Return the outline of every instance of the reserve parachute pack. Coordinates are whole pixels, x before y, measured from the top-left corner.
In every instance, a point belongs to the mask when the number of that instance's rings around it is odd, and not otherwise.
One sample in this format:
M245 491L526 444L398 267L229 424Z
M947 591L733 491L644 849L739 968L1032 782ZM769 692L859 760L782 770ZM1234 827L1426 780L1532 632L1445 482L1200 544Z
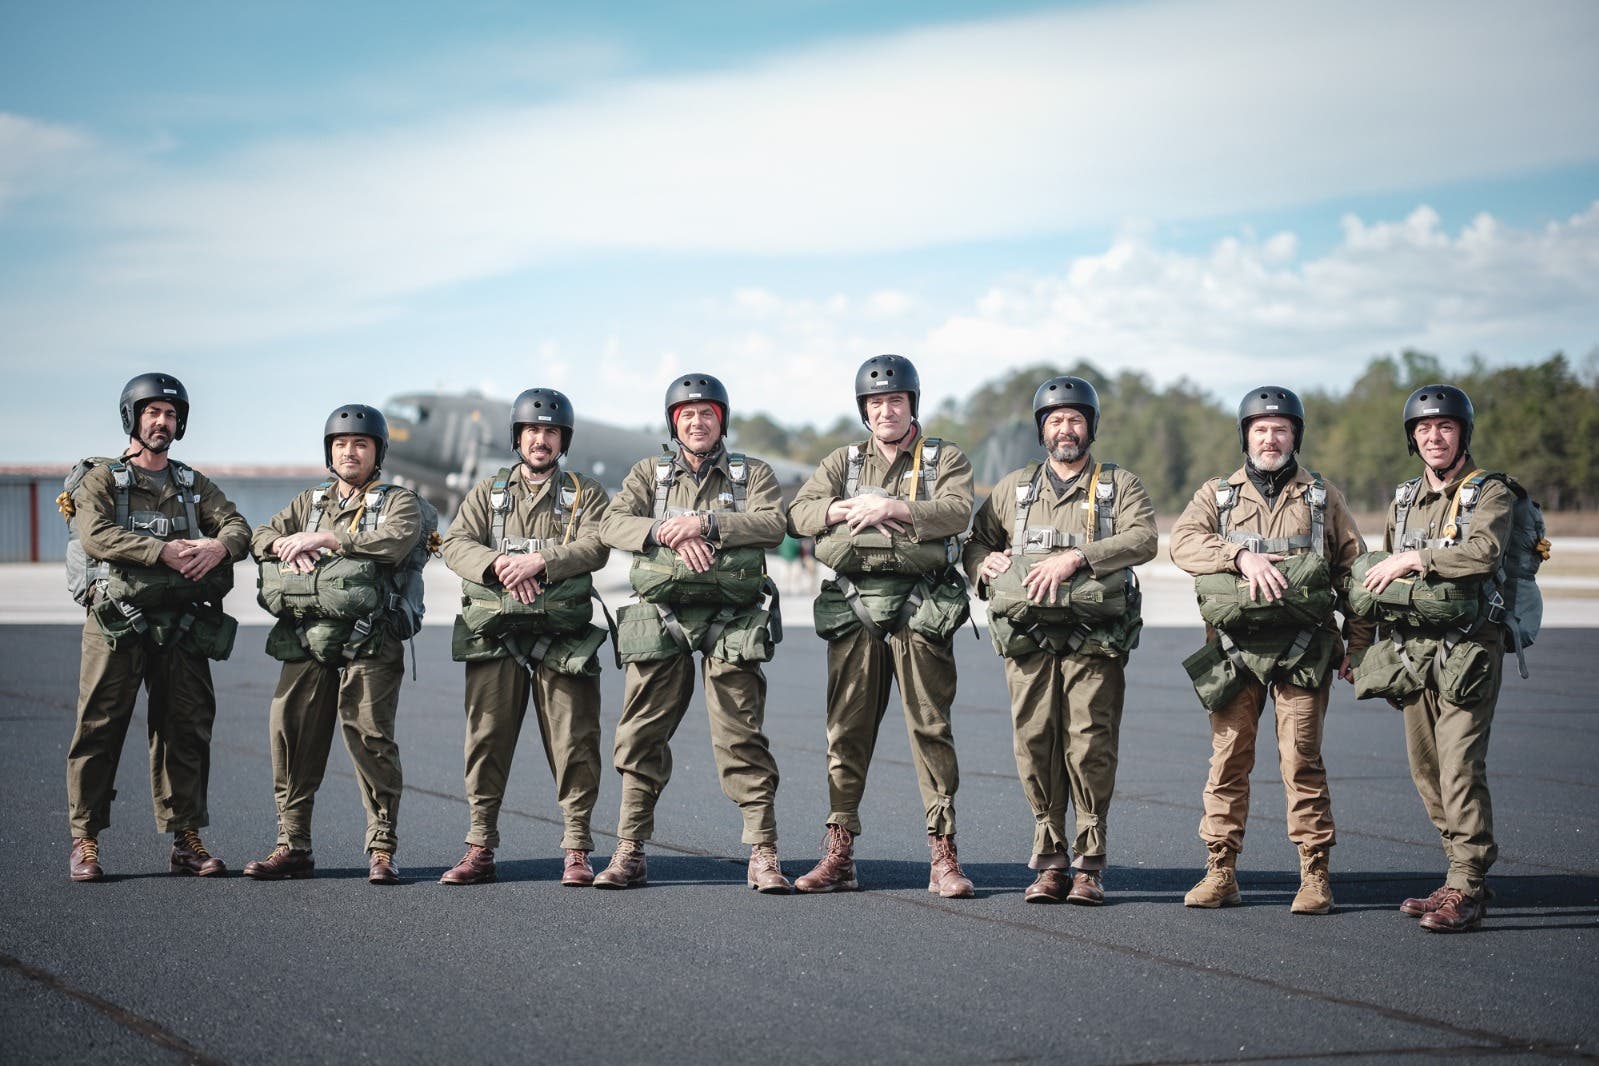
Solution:
M320 555L312 572L306 575L273 559L261 561L258 582L258 601L263 608L288 624L304 653L327 665L351 661L365 650L381 622L387 621L389 631L400 640L410 639L419 631L425 613L423 569L440 547L438 511L423 496L412 492L418 506L418 541L400 562L390 567L372 559L329 552ZM351 532L377 530L387 518L390 493L408 490L381 483L368 487ZM318 529L335 482L329 478L313 489L305 530ZM293 652L287 646L275 649L269 644L270 653Z
M451 647L457 662L511 656L530 672L543 663L563 673L591 676L598 673L598 664L590 661L609 631L614 643L616 626L594 587L591 573L584 573L544 584L531 603L523 603L498 583L486 584L462 579L462 606ZM583 484L576 474L566 472L567 483L552 485L554 518L561 536L548 538L508 537L504 527L513 503L511 488L513 468L501 468L491 481L489 497L491 520L490 545L506 555L529 554L570 542L583 509ZM608 625L605 630L591 624L595 601L599 601Z
M1468 633L1484 622L1504 625L1521 677L1529 677L1523 650L1534 643L1541 629L1543 600L1535 574L1551 554L1542 510L1519 482L1507 474L1476 469L1466 476L1457 489L1440 537L1428 538L1425 531L1407 529L1408 515L1421 489L1422 477L1412 479L1396 487L1394 542L1398 551L1455 547L1466 539L1485 483L1496 480L1510 490L1514 498L1510 528L1497 571L1481 584L1481 619L1472 621Z
M88 608L113 649L121 640L150 638L161 647L180 640L193 651L221 661L231 653L237 622L221 610L222 601L233 586L232 561L225 560L196 582L165 565L144 566L91 559L76 532L74 493L94 466L107 466L113 481L115 525L127 531L161 540L202 537L198 519L194 470L177 460L168 459L167 475L184 508L184 515L169 517L157 511L131 511L132 472L124 458L88 457L77 463L68 474L56 503L69 528L65 557L66 585L75 602Z
M623 607L618 613L616 648L619 663L646 661L696 652L740 663L769 661L773 647L782 640L780 598L777 588L765 572L765 549L751 546L715 550L711 567L703 573L691 570L676 551L659 544L634 553L629 580L641 602ZM715 513L669 508L666 501L680 471L672 454L656 456L652 516L656 521L693 514ZM736 514L747 510L749 464L745 454L728 452L727 461L731 492L722 496Z
M959 538L953 537L932 541L918 541L903 533L890 533L874 527L852 532L841 522L815 537L815 558L836 572L847 574L887 574L918 575L936 573L954 564L959 558ZM932 500L937 483L937 461L944 443L942 438L923 438L914 455L909 499L915 501L919 489L928 501ZM848 445L844 499L862 495L892 495L887 489L859 485L868 441Z
M1035 647L1020 644L1024 652L1043 647L1056 653L1081 651L1096 631L1111 630L1107 642L1123 653L1136 647L1140 628L1141 591L1131 567L1095 576L1087 566L1080 567L1068 584L1060 586L1050 599L1035 604L1022 579L1040 559L1059 550L1075 548L1115 535L1115 463L1097 463L1090 476L1088 535L1065 533L1053 526L1028 527L1030 512L1039 495L1044 473L1042 463L1032 465L1016 487L1015 514L1010 551L1013 565L989 582L988 604L991 634L1001 654L1015 650L1011 629L1032 640Z

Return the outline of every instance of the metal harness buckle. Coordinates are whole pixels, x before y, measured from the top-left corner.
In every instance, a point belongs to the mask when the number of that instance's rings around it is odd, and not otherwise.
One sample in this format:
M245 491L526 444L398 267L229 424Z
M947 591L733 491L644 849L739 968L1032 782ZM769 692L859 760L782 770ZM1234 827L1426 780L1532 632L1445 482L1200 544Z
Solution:
M129 516L129 528L131 532L146 534L164 539L171 530L171 522L168 517L161 515L156 515L146 518L137 513Z

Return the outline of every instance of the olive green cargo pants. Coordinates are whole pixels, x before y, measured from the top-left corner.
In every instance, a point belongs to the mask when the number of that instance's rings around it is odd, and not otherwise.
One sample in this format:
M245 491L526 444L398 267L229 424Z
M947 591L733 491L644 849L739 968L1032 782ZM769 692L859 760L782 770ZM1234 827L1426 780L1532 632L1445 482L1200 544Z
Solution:
M533 676L512 658L467 662L465 680L465 784L472 822L465 842L492 849L499 848L498 816L530 696L547 760L553 774L565 825L561 848L592 851L594 847L590 831L591 814L599 793L600 762L600 678L564 675L545 666L536 666Z
M93 837L109 826L116 774L140 687L148 688L147 724L152 799L157 827L162 833L201 828L208 824L207 796L212 728L217 707L208 659L176 648L159 649L145 640L113 651L92 618L86 622L82 636L77 726L66 757L70 831L74 838Z
M373 657L357 659L342 669L312 661L284 663L268 717L275 797L279 822L278 843L299 850L310 850L312 814L316 793L324 777L335 724L339 725L352 760L367 818L366 850L397 851L396 816L404 784L395 733L398 698L404 671L404 643L385 634L380 650Z
M956 694L956 667L951 643L932 643L904 627L883 641L861 628L829 642L826 726L830 808L827 824L837 825L858 836L862 830L858 814L869 767L894 682L899 686L920 792L924 803L927 832L940 836L955 833L954 796L958 788L959 774L949 714Z
M1035 869L1065 866L1065 813L1069 802L1075 813L1075 836L1069 844L1080 869L1099 870L1106 866L1106 823L1115 785L1125 688L1124 659L1071 654L1060 655L1044 652L1004 660L1014 728L1014 751L1023 790L1035 816L1031 864Z
M695 656L685 653L663 660L627 664L622 714L617 727L614 752L615 768L622 778L621 812L617 831L619 838L643 841L653 836L655 806L671 775L672 759L669 743L682 720L694 691ZM713 750L724 794L741 808L744 825L742 839L745 844L775 843L777 835L774 801L780 775L762 730L767 684L759 663L734 663L704 655L701 668Z

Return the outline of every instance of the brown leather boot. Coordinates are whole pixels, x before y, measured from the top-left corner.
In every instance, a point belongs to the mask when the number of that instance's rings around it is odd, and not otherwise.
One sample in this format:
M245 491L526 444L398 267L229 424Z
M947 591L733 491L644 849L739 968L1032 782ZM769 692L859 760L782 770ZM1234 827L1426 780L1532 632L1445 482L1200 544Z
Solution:
M1076 905L1089 906L1100 906L1104 903L1103 871L1074 868L1070 871L1072 885L1066 901Z
M1291 913L1320 915L1330 913L1333 908L1333 899L1330 886L1329 863L1329 849L1325 847L1300 846L1301 885L1291 905Z
M376 885L394 885L400 883L400 874L398 868L393 862L392 853L386 850L374 849L369 852L369 883Z
M1048 904L1057 904L1066 902L1070 891L1070 874L1068 870L1055 868L1038 871L1035 881L1024 891L1024 901L1029 903Z
M1402 913L1412 917L1420 918L1439 909L1443 905L1445 894L1449 890L1447 885L1441 885L1426 897L1404 899L1399 908Z
M308 850L294 850L285 844L279 844L267 859L249 862L243 869L242 875L259 880L307 879L313 875L315 866L312 852Z
M859 889L853 855L853 835L844 827L830 824L826 828L826 835L823 842L824 855L821 861L809 872L796 879L794 886L798 891L808 893L821 893L839 891L854 891Z
M637 840L620 839L609 865L594 878L593 887L607 889L621 889L645 885L647 881L647 862L642 843Z
M781 871L775 844L765 843L753 845L747 869L747 887L769 894L790 894L793 890L793 886Z
M1452 933L1471 931L1479 927L1487 910L1483 902L1468 896L1456 889L1445 886L1440 906L1420 920L1420 927L1431 932Z
M1236 877L1236 865L1237 853L1223 844L1217 843L1210 845L1205 876L1185 895L1184 904L1189 907L1212 909L1224 906L1235 906L1243 904Z
M226 875L226 865L218 858L209 853L195 829L176 831L170 857L169 864L171 873L206 877Z
M76 882L87 882L98 881L103 878L103 871L98 860L98 844L95 837L74 838L69 861L69 879Z
M497 874L493 849L469 843L466 853L456 865L444 873L440 879L440 883L454 885L467 885L489 883L496 880Z
M589 851L577 849L565 849L564 854L564 865L561 884L565 886L580 887L592 886L596 876L589 861Z
M929 891L937 894L944 898L973 898L975 894L974 885L964 874L959 864L953 835L938 836L929 834L931 857Z

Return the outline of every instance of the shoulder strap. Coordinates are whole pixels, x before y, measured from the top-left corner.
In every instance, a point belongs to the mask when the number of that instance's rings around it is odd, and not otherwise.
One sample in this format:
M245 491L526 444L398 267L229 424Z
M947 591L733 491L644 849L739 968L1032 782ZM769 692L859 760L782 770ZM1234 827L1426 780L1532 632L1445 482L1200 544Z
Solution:
M125 462L119 460L110 464L108 468L113 478L115 501L115 520L117 527L128 529L131 512L130 497L132 474Z
M855 497L859 490L861 473L863 465L863 444L853 443L848 446L846 475L845 494L846 499Z
M665 517L667 496L674 480L673 460L668 454L655 457L655 485L653 509L653 516L657 521Z
M1089 536L1097 540L1107 539L1114 534L1115 502L1115 489L1113 475L1117 464L1103 463L1096 466L1090 493L1090 517L1088 525Z
M564 527L561 544L568 543L572 537L581 508L583 492L581 481L574 472L568 471L566 473L571 485L570 489L557 485L554 505L557 524L564 522Z
M1319 557L1326 558L1325 535L1325 520L1327 496L1326 486L1320 474L1315 471L1308 471L1314 482L1307 491L1307 498L1310 508L1311 522L1310 537L1311 541L1310 548Z
M1214 483L1215 498L1218 510L1218 534L1224 538L1227 536L1231 513L1237 501L1238 495L1238 488L1223 478L1217 478Z
M506 518L511 507L511 497L509 489L512 467L502 467L494 476L491 483L489 499L491 514L491 546L499 550L504 541Z
M1031 507L1037 498L1042 470L1042 463L1035 463L1029 468L1017 485L1015 491L1015 513L1010 554L1014 556L1022 556L1026 543L1026 529Z
M369 531L376 528L383 520L385 516L383 506L388 492L391 486L379 483L367 490L364 496L359 528L363 531Z
M728 468L733 487L734 511L740 513L746 511L748 490L748 468L746 456L742 453L730 453L728 455Z
M192 468L176 460L169 460L169 470L177 487L184 509L187 526L187 536L196 538L201 536L197 515L198 494L194 491L195 473Z
M923 440L919 451L917 465L927 501L932 501L937 480L937 461L943 442L941 438L930 437ZM913 480L913 495L915 491L915 481Z
M1423 478L1418 477L1397 485L1394 496L1395 510L1394 551L1403 551L1407 535L1408 514L1413 504Z
M1441 535L1443 539L1457 542L1464 538L1479 500L1482 486L1487 479L1486 471L1482 468L1477 468L1462 481L1455 493Z
M310 510L305 527L307 531L314 531L319 527L325 508L325 502L327 495L333 484L333 479L328 479L319 484L313 491Z

